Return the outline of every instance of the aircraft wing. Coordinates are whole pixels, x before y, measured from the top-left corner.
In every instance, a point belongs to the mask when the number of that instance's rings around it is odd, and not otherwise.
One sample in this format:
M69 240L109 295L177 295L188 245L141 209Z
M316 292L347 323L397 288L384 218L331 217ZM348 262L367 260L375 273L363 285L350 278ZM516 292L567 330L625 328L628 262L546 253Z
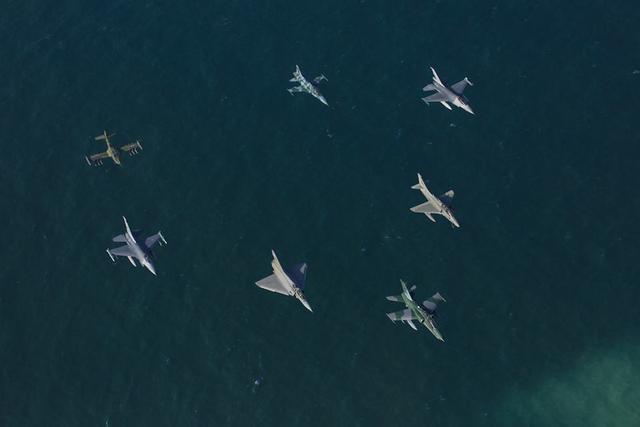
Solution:
M423 302L424 307L431 313L435 312L437 308L438 302L446 302L446 301L442 295L438 292Z
M450 205L452 201L454 196L454 191L452 190L450 190L440 196L440 199L444 204L448 206Z
M128 152L133 155L133 154L137 154L138 150L142 150L142 147L139 141L137 141L134 143L128 144L121 147L120 146L120 150L124 152Z
M416 213L420 213L431 214L440 213L440 209L436 208L432 203L433 202L427 202L410 208L411 211Z
M104 152L95 154L90 156L89 159L92 162L94 162L98 160L104 159L109 157L109 155L106 151Z
M156 234L151 236L150 236L145 239L145 246L148 248L152 248L156 243L160 242L161 244L166 242L163 237L161 233L160 232Z
M125 257L131 257L135 256L133 252L131 250L128 245L126 245L113 249L109 249L108 251L110 255Z
M412 310L408 309L404 309L406 310L402 310L390 313L387 313L387 316L393 321L401 321L399 320L405 321L417 319Z
M466 78L454 84L450 87L451 90L459 95L461 95L467 86L470 85L470 81Z
M423 101L427 103L441 102L445 102L449 100L444 94L438 92L432 95L422 98Z
M269 276L256 282L256 285L261 288L265 289L269 291L279 293L285 295L290 295L288 291L282 284L275 274Z

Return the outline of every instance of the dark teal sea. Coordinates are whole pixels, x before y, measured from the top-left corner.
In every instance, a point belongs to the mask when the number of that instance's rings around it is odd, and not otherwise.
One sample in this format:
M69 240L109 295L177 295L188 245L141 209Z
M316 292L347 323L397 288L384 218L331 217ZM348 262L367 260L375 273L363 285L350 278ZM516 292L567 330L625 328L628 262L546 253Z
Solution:
M640 223L640 7L637 1L430 1L406 0L250 1L4 1L0 21L0 426L9 426L512 426L640 426ZM392 324L383 313L401 308L383 298L399 291L399 278L416 285L422 300L438 290L446 297L438 319L445 343L438 342L426 331ZM157 277L122 260L113 265L104 251L122 230L122 215L149 234L161 229L169 245L156 251ZM297 301L257 289L253 282L269 274L272 247L286 264L308 261L307 297L315 311L309 314ZM430 81L429 65L450 83L467 76L475 85L466 92L477 115L421 103L421 88ZM422 196L411 188L419 171L436 193L454 188L459 230L408 211ZM105 128L117 132L117 145L140 137L145 151L120 166L89 167L82 158L103 148L91 139ZM286 91L296 63L309 78L322 73L330 79L320 87L331 108L302 93L292 97Z

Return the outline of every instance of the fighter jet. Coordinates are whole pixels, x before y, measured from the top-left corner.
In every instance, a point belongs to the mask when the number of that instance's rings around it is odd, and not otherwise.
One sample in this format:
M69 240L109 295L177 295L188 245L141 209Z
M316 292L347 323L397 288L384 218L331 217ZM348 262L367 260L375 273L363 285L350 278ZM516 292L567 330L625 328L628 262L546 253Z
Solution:
M149 270L152 274L157 275L152 260L152 255L151 248L158 242L161 246L167 243L160 231L152 236L147 237L144 241L140 240L140 233L136 231L132 232L125 217L123 216L124 223L126 229L125 233L114 237L112 240L115 242L122 242L126 244L117 248L105 250L113 262L116 261L114 257L127 257L133 266L137 266L134 260L134 257L144 267Z
M474 86L467 77L449 87L444 85L438 76L435 70L431 67L431 70L433 74L433 83L428 85L423 88L423 91L436 91L436 93L421 99L427 104L435 102L439 102L448 109L452 110L451 106L447 103L451 103L456 106L463 109L469 113L474 114L474 112L470 106L466 97L462 95L465 88L469 85Z
M444 216L454 226L459 228L460 226L449 207L454 196L454 190L449 190L438 198L431 193L427 188L420 174L418 172L418 183L410 188L420 190L427 200L427 202L410 208L411 211L417 213L424 213L431 221L436 222L432 215L437 214Z
M308 81L306 79L302 74L297 64L296 69L293 73L293 78L290 79L290 82L296 82L300 84L300 85L286 90L293 95L293 94L297 92L305 92L313 96L319 100L324 104L328 106L329 105L324 97L314 85ZM329 81L324 75L320 75L313 80L314 83L319 84L323 80Z
M307 268L307 263L298 264L286 270L283 269L274 251L272 250L273 259L271 263L274 273L267 277L256 282L257 286L266 290L297 298L309 311L313 311L304 296L303 288L305 284Z
M115 148L111 143L109 138L113 137L116 134L108 134L105 129L102 134L94 138L97 141L105 140L106 146L106 151L89 156L90 157L85 156L85 160L89 165L100 166L103 164L103 159L107 158L111 158L116 165L121 165L120 152L128 153L132 156L138 153L138 150L142 150L141 142L137 140L133 143L125 145L119 148Z
M418 329L412 321L415 320L424 325L437 339L444 342L444 340L436 325L435 320L437 305L438 302L446 302L439 292L423 302L424 308L413 300L413 291L417 288L413 286L408 290L406 284L403 280L400 280L403 292L399 295L385 297L389 301L402 302L406 305L407 309L386 314L393 321L400 321L407 324L416 331Z

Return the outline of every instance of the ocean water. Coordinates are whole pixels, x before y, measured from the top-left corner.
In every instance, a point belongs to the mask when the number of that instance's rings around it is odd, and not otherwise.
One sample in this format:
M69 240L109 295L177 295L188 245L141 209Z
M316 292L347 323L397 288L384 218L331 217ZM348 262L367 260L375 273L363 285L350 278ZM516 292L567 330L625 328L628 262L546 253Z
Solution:
M53 2L8 0L0 17L0 213L3 225L0 272L0 426L264 426L640 426L640 335L638 158L640 139L640 8L636 2L325 1L92 2L72 0ZM400 308L383 297L398 293L400 277L416 286L420 299L439 291L447 298L438 321L446 343L437 342L427 331L392 324L383 313ZM121 215L149 234L161 229L170 244L156 251L157 278L122 261L112 265L104 251L123 227ZM306 293L314 314L293 300L259 290L252 283L270 273L270 249L274 248L284 263L309 262ZM476 84L466 91L476 115L420 102L421 88L430 81L429 65L450 83L467 76ZM434 191L456 190L454 207L462 228L453 230L441 217L436 225L407 209L423 200L411 187L420 171ZM116 145L141 138L145 151L117 166L88 167L82 158L103 148L91 139L105 128L117 132ZM302 93L292 97L285 90L296 63L309 78L322 73L330 79L320 87L331 108Z

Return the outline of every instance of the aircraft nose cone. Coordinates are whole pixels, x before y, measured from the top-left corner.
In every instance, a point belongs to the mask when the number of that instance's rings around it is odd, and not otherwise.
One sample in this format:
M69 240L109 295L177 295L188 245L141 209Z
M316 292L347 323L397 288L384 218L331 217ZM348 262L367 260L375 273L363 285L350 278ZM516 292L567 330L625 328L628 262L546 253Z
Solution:
M153 265L154 264L149 263L147 264L147 268L153 275L157 275L157 274Z
M323 97L321 97L319 98L321 102L327 106L329 106L329 105L325 98Z
M306 300L303 300L302 302L306 309L307 309L312 312L313 312L313 311L309 304Z

